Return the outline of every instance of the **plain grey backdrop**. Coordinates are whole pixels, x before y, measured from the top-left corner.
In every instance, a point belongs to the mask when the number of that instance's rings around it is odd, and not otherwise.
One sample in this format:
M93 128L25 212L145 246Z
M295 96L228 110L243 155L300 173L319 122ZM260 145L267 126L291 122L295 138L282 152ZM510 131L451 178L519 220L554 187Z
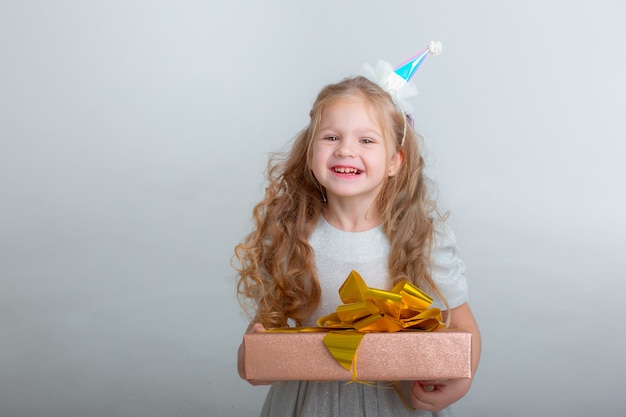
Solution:
M626 121L626 5L619 0L475 1L159 1L137 0L87 1L3 0L0 4L0 417L256 416L267 388L250 386L237 377L235 356L246 322L235 297L234 274L229 265L233 247L249 229L251 209L261 196L268 153L282 149L306 123L309 107L321 86L357 72L362 63L383 59L397 64L424 48L430 40L441 40L445 49L439 57L429 57L415 79L421 94L414 100L416 127L425 137L428 173L438 185L442 208L450 211L471 288L471 302L483 333L483 358L471 392L456 405L459 416L625 416L624 386L626 337L622 302L626 288L625 143Z

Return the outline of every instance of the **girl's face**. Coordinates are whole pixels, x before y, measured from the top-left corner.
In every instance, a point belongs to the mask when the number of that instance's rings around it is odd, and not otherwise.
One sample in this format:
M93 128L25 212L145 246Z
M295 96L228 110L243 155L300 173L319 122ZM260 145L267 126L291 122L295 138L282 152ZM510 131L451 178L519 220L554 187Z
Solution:
M387 143L378 119L369 104L359 97L341 99L323 109L317 134L313 139L312 147L311 168L316 178L326 189L328 201L339 199L346 201L363 202L368 208L377 197L387 177L396 174L402 161L401 154L396 153L388 157Z

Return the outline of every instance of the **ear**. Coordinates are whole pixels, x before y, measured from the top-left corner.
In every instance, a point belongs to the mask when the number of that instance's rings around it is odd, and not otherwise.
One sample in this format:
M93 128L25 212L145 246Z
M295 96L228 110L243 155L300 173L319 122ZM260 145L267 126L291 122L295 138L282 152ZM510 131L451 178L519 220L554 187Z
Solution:
M392 157L389 164L389 177L395 176L397 174L401 167L405 156L403 150L399 149L401 150L396 151L396 152Z

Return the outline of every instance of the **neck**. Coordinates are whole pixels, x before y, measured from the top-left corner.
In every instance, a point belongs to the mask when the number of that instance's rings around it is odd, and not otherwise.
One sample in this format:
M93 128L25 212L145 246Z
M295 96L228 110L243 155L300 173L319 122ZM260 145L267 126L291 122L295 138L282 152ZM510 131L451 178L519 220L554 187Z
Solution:
M329 200L328 204L323 213L325 220L334 227L341 230L351 232L359 232L369 230L381 224L382 219L378 210L374 205L364 210L362 206L342 205L334 203Z

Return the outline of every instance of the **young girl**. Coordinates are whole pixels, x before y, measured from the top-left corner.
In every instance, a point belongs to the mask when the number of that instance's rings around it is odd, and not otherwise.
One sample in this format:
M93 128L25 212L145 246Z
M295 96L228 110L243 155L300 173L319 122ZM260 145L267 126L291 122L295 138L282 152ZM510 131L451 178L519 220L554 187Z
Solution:
M449 327L472 332L472 375L476 370L480 354L480 334L469 305L463 263L457 256L455 236L438 213L427 187L419 138L399 103L397 91L389 91L360 75L325 87L319 94L310 113L310 124L297 137L289 154L282 158L270 158L265 198L255 206L253 213L255 228L234 251L239 276L238 293L243 303L256 311L247 332L257 332L290 325L315 326L317 318L332 313L340 303L338 289L352 269L358 271L370 287L388 289L404 277L434 297L434 306L442 309ZM270 387L261 416L453 416L450 405L465 395L471 384L470 379L364 383L297 381L276 382ZM242 344L238 357L239 373L243 379L244 353Z

